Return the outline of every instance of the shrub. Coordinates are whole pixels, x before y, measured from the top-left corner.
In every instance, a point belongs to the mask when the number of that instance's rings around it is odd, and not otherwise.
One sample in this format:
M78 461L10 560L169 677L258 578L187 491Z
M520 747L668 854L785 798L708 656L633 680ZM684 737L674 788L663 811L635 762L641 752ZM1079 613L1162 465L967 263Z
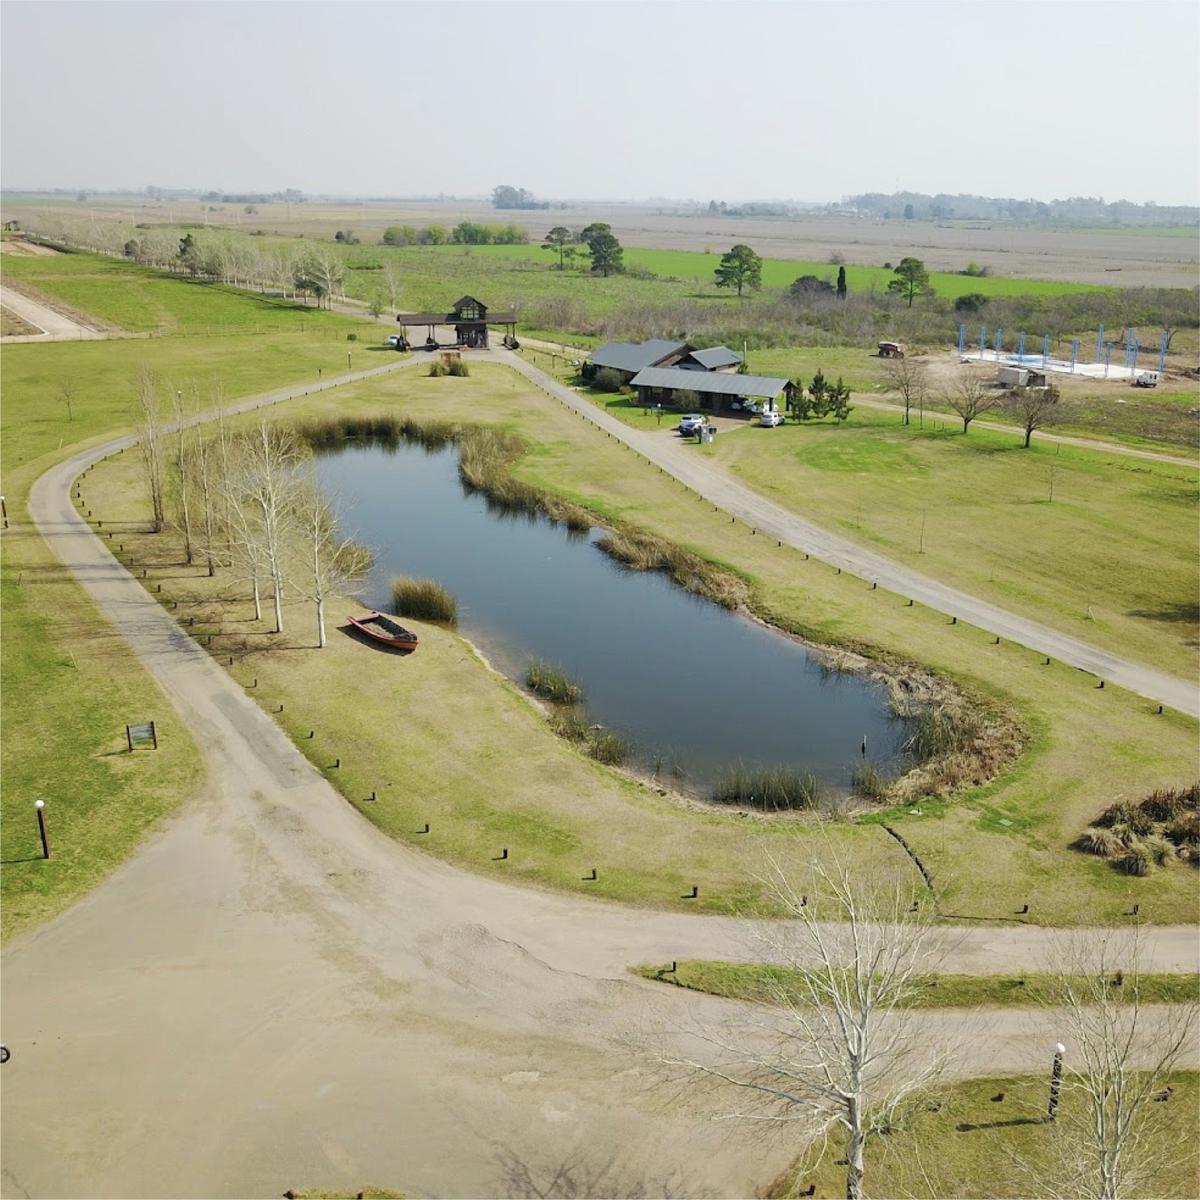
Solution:
M855 796L872 802L881 803L888 799L892 778L872 764L863 764L856 767L852 773L851 786Z
M1141 842L1129 847L1117 863L1118 868L1125 873L1134 876L1144 876L1150 873L1153 863L1153 857L1150 851Z
M469 367L467 362L460 357L454 357L449 361L446 371L447 375L454 377L469 377Z
M526 671L525 678L527 686L538 695L556 704L563 705L577 704L583 698L583 690L580 684L574 680L560 667L538 660L531 663Z
M1138 809L1151 820L1157 822L1172 821L1183 809L1182 793L1172 789L1160 789L1151 793L1140 802Z
M717 803L739 805L771 811L811 810L819 807L824 789L820 780L810 772L781 767L748 767L739 765L725 771L715 785L712 798Z
M592 378L593 386L598 390L609 393L619 393L624 385L624 379L619 371L607 367L596 369Z
M1167 825L1164 831L1166 837L1174 844L1180 846L1200 846L1200 814L1193 812L1185 812Z
M346 337L346 340L350 342L356 342L358 339L358 334L354 332L349 332Z
M1075 847L1087 853L1103 857L1110 858L1118 855L1124 851L1125 847L1121 840L1111 829L1093 826L1086 829L1075 842Z
M1149 834L1153 829L1153 820L1138 807L1127 801L1118 801L1106 808L1095 820L1095 824L1102 827L1125 826L1138 835Z
M435 378L444 377L449 374L448 367L443 363L439 361L433 361L430 365L427 373L428 377L433 377Z
M1156 865L1163 865L1175 857L1176 846L1169 840L1158 833L1145 839L1141 844L1150 855Z
M394 613L399 616L438 622L454 625L457 620L457 603L452 593L441 584L431 579L420 579L400 577L393 579L391 586Z

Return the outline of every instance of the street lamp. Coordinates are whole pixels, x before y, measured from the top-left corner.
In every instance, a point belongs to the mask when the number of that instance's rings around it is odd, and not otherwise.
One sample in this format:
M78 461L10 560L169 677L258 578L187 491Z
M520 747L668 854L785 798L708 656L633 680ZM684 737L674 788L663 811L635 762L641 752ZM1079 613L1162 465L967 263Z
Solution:
M43 859L48 859L50 855L48 844L44 812L44 800L38 799L35 803L36 810L43 855Z

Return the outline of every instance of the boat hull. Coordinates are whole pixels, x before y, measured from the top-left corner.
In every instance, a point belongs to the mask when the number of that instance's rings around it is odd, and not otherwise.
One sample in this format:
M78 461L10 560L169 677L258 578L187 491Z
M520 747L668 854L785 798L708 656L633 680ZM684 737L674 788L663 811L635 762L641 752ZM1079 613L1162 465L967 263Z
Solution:
M398 625L384 614L377 612L363 616L349 616L348 620L357 629L370 638L393 648L414 652L418 645L418 635Z

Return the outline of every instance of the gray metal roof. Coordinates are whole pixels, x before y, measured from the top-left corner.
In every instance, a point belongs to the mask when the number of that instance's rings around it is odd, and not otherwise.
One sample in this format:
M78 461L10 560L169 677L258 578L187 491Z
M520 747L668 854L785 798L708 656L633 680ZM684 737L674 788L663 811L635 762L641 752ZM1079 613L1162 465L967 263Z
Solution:
M699 393L757 397L773 399L790 383L786 378L690 371L682 368L650 368L642 369L631 381L632 385L693 391Z
M618 342L606 344L592 353L590 361L595 366L630 372L640 371L685 348L687 343L655 339L640 343Z
M742 356L723 345L706 349L692 351L689 356L701 365L705 370L711 371L724 367L742 363Z

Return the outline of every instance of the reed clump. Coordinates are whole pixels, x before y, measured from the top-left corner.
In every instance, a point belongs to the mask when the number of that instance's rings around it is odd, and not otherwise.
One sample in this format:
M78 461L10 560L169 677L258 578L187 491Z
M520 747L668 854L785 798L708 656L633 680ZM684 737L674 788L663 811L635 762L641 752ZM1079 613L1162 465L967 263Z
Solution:
M552 715L551 724L555 732L573 743L594 759L608 766L618 766L627 761L632 752L631 742L622 735L589 723L583 711L575 706L563 706Z
M525 675L526 684L535 693L554 704L565 705L575 705L583 699L583 690L580 684L566 673L560 666L537 659L528 666Z
M851 787L855 797L875 803L885 803L890 797L891 786L894 781L892 776L872 764L864 763L854 768L851 778Z
M1116 869L1133 876L1146 876L1156 867L1164 867L1176 858L1194 866L1200 864L1200 782L1177 788L1159 788L1138 802L1119 800L1107 806L1072 844L1075 849L1107 859Z
M397 616L442 623L452 626L457 624L457 603L453 594L443 585L433 579L423 578L396 577L391 584L393 611Z
M717 803L755 808L770 812L802 810L814 810L820 807L824 796L824 784L811 772L782 767L760 767L739 765L726 770L720 777L714 787L712 798Z
M690 551L654 534L638 530L620 530L607 533L598 540L598 547L630 570L662 572L686 590L702 596L727 609L736 609L748 603L749 590L745 582L732 572L707 561Z

